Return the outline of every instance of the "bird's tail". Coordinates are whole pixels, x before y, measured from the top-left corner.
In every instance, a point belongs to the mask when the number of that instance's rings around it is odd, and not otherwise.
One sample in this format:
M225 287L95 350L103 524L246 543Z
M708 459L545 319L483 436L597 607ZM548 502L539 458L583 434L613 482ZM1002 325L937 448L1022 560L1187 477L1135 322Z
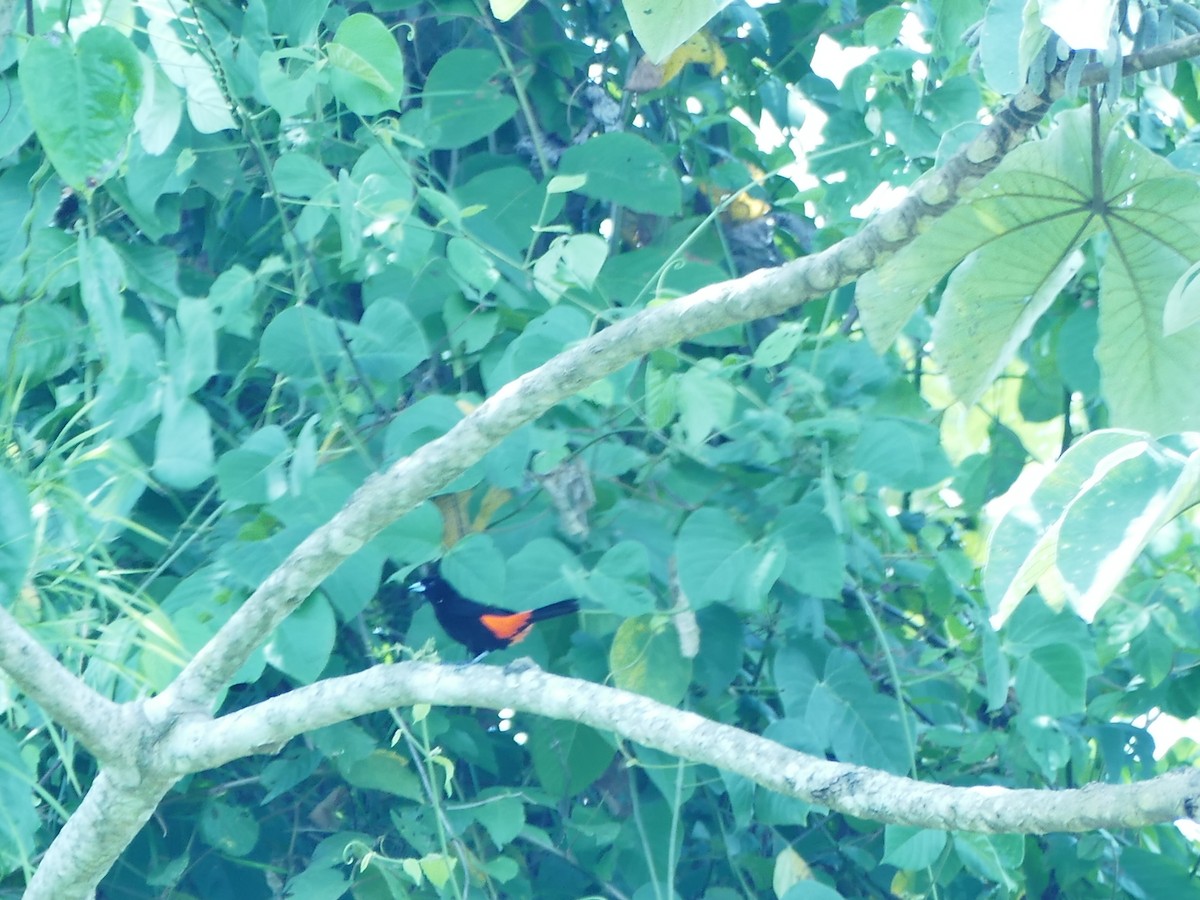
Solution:
M579 603L574 598L553 603L533 610L532 609L529 620L530 624L573 613L579 611Z

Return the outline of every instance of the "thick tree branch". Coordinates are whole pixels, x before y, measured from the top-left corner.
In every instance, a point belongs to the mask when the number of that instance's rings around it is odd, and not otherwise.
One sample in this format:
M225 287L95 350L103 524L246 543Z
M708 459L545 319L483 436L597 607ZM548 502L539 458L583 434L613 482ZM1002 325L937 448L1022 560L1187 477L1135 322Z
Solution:
M1062 81L1057 78L1043 95L1028 89L1017 95L982 133L941 168L921 178L906 201L871 220L859 233L816 255L711 286L674 301L645 310L612 325L500 389L451 430L364 484L334 518L303 541L197 654L170 688L154 702L165 707L208 711L221 690L254 649L334 569L387 526L466 470L517 428L537 418L553 406L650 351L732 325L782 313L856 279L913 238L925 223L952 207L960 195L996 165L1044 115Z
M117 858L148 819L177 778L150 775L136 769L111 767L101 771L90 787L82 803L73 813L45 854L25 891L24 900L85 900L93 897L95 888Z
M322 681L212 721L200 718L180 723L158 747L155 765L180 775L220 765L254 752L275 752L296 735L388 707L427 703L513 708L558 719L583 723L682 758L737 773L766 788L844 813L880 822L937 829L1000 833L1038 833L1140 827L1192 817L1200 806L1200 769L1185 769L1135 784L1096 784L1073 790L1016 790L993 786L957 787L922 782L864 767L834 762L795 751L766 739L623 690L550 674L536 668L517 671L491 666L457 667L413 662L379 666L361 673Z
M104 766L128 761L128 747L121 723L126 719L128 710L97 693L55 659L12 615L6 607L0 605L0 667L24 694L40 705L45 713L70 731Z

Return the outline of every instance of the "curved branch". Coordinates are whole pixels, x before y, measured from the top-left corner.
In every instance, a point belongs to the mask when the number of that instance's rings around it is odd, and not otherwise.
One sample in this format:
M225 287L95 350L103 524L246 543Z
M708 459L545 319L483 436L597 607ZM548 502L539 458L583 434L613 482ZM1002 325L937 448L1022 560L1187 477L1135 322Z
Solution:
M740 278L715 284L674 301L647 309L608 327L498 390L450 431L366 482L334 518L309 536L276 569L200 651L163 695L151 702L168 709L209 710L220 691L257 646L334 569L387 526L475 463L510 433L586 387L649 352L731 325L782 313L858 278L915 237L925 223L953 207L962 193L993 169L1043 116L1062 86L1059 76L1040 95L1028 88L1015 96L978 137L937 170L927 174L898 206L875 217L857 233L823 252Z
M1200 33L1149 48L1143 52L1126 56L1122 63L1122 74L1127 76L1173 64L1200 55ZM1081 80L1083 86L1104 84L1109 78L1109 68L1100 63L1091 63L1085 67Z
M45 854L26 889L23 900L83 900L94 897L95 888L121 853L149 818L165 794L178 779L173 777L154 776L127 768L110 767L101 771L93 782L79 807L74 811Z
M768 789L871 821L936 829L1000 833L1076 832L1105 828L1135 828L1192 817L1200 806L1200 769L1183 769L1135 784L1095 784L1072 790L1011 789L994 786L959 787L923 782L869 768L830 761L787 748L772 741L626 691L547 673L537 668L458 667L406 661L320 682L214 720L199 718L179 723L158 748L156 763L179 776L220 765L252 753L277 750L295 735L389 707L426 703L511 708L592 726L669 754L739 774Z
M121 722L126 718L126 709L99 694L66 668L33 637L4 606L0 605L0 667L24 694L36 702L48 716L63 726L91 752L103 766L129 761L129 749Z

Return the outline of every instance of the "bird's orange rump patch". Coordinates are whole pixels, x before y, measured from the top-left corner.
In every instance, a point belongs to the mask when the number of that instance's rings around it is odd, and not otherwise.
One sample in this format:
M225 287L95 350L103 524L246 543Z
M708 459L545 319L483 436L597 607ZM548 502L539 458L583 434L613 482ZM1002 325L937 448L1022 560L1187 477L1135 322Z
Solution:
M532 627L530 622L531 614L530 610L508 615L485 614L480 617L481 622L495 637L514 643L522 641Z

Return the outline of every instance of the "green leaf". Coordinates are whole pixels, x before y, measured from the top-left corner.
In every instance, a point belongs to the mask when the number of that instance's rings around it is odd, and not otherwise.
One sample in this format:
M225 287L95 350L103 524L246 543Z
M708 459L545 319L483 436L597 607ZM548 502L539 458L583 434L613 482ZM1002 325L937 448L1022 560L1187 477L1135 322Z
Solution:
M23 483L7 468L0 468L0 583L6 595L3 599L6 605L13 602L25 584L35 545L33 523L29 499Z
M59 32L31 40L20 63L19 80L29 114L42 147L62 179L74 189L86 194L115 174L126 152L142 90L142 64L134 44L118 31L105 25L87 29L74 44L69 37Z
M675 382L675 400L678 405L680 426L687 441L692 444L702 444L715 432L720 433L730 427L733 421L737 402L736 390L725 375L721 362L711 359L702 359L679 375Z
M604 774L613 762L615 751L607 736L579 723L537 717L530 724L528 745L533 764L533 770L539 784L552 798L574 796L585 790Z
M1179 860L1146 848L1125 846L1121 848L1118 863L1121 867L1122 882L1130 888L1130 895L1150 900L1154 898L1183 897L1195 891L1195 877L1189 866L1181 864Z
M665 428L678 415L678 379L675 373L665 372L651 361L647 361L644 373L644 395L645 413L649 424L655 428Z
M745 653L745 630L740 617L732 608L724 604L713 603L696 612L696 621L701 633L700 653L694 661L695 669L694 681L710 694L717 695L729 686L741 671Z
M1007 701L1011 678L1011 672L1008 660L1000 645L998 637L989 620L981 615L971 617L980 635L983 660L988 711L1001 710Z
M1094 476L1109 456L1143 439L1137 432L1105 430L1087 435L1070 447L1050 470L1026 500L1011 507L994 529L989 545L983 580L984 589L999 621L1005 620L1021 600L1054 563L1061 518L1083 484Z
M162 403L160 360L161 353L150 336L142 333L135 333L129 336L128 345L129 365L119 378L115 378L106 370L101 376L95 402L90 415L93 422L104 425L112 437L123 438L134 434L159 414Z
M911 723L906 729L900 718L901 710L896 698L879 694L857 657L847 651L834 651L827 660L824 675L809 703L806 720L812 728L818 721L830 729L832 751L839 760L880 768L898 774L912 771Z
M142 100L135 113L134 122L141 146L146 153L155 156L164 154L177 134L182 118L183 106L178 90L160 68L147 65L145 71L150 76L144 79Z
M584 175L588 180L576 191L594 199L617 204L637 212L666 216L679 215L682 193L679 179L672 166L660 150L641 137L623 132L614 132L600 135L564 151L559 164L559 175Z
M677 705L686 694L691 675L691 661L681 656L679 637L673 628L656 626L656 617L647 615L625 620L618 628L609 652L609 663L614 683L619 688L643 694L668 705Z
M222 499L239 505L267 503L284 495L288 491L284 465L290 446L286 433L278 426L270 425L252 433L239 447L222 455L216 465L217 483Z
M405 409L395 417L386 432L384 442L384 455L386 460L396 460L413 452L432 440L445 434L463 418L463 414L451 398L444 396L426 396ZM477 464L437 493L452 493L472 487L483 477Z
M1016 691L1021 703L1022 711L1029 715L1044 715L1052 717L1075 715L1083 712L1085 703L1085 684L1086 676L1084 662L1078 648L1069 644L1057 643L1036 647L1020 659L1016 674Z
M256 816L244 807L234 805L218 798L208 800L201 811L199 823L201 837L208 845L229 856L242 857L250 853L258 842L259 828Z
M166 357L171 367L171 374L176 392L180 395L192 394L201 388L217 371L216 324L209 301L203 299L184 297L179 299L176 311L176 327L167 329Z
M307 51L289 48L285 48L276 52L264 53L259 57L258 68L259 80L266 100L282 119L298 117L307 111L316 91L324 76L314 57Z
M216 312L220 329L227 333L238 337L249 338L257 322L254 307L256 281L253 275L240 265L234 265L216 277L209 290L208 302Z
M570 235L555 238L550 247L535 263L533 269L534 284L538 291L551 302L557 302L572 286L587 291L591 290L607 257L608 250L607 241L596 235Z
M315 863L288 880L284 888L284 896L298 900L339 900L351 887L351 883L342 866L333 867L325 863Z
M129 514L147 489L144 462L128 441L109 439L100 447L94 449L85 458L74 463L66 479L70 490L85 498L89 521L82 525L80 538L106 542L118 536L129 525Z
M711 602L731 602L743 586L757 559L754 544L741 526L723 510L716 508L701 508L689 516L680 529L676 542L676 549L680 586L694 608L700 608Z
M888 486L900 490L915 490L931 486L950 476L951 470L936 429L919 422L898 418L881 418L868 421L859 437L852 460L856 467L872 475Z
M1029 62L1022 54L1012 52L1025 42L1025 0L994 0L986 5L986 11L979 37L980 59L987 84L1000 95L1013 95L1024 86Z
M918 870L932 866L942 854L949 837L945 832L909 826L895 825L886 825L885 829L884 844L884 855L881 862L901 869Z
M553 307L544 314L530 321L508 347L492 371L485 374L489 390L497 390L520 375L530 371L551 359L572 343L584 339L588 336L591 326L590 318L574 305L561 304Z
M280 624L264 649L265 660L275 668L301 684L311 684L321 675L329 661L336 635L336 621L330 604L322 593L313 593Z
M587 179L587 175L572 175L568 176L560 175L556 175L547 182L545 190L547 194L554 194L567 193L581 189L586 183Z
M439 555L442 549L441 540L443 525L441 513L435 504L426 501L383 530L378 540L392 558L401 563L418 563L427 561Z
M350 347L361 369L367 376L383 383L396 386L398 392L402 386L402 379L420 364L429 358L429 347L422 329L404 304L396 300L382 298L373 301L364 313L350 340Z
M888 48L898 37L906 16L906 11L899 7L888 7L871 14L863 25L863 39L865 44L881 48Z
M1065 580L1072 603L1082 617L1090 621L1104 601L1114 592L1138 556L1163 526L1200 500L1200 438L1193 434L1179 436L1180 446L1171 450L1151 442L1135 442L1108 456L1099 466L1096 478L1082 485L1061 520L1057 550L1057 567Z
M106 376L118 381L123 375L130 359L127 333L123 321L124 299L124 269L120 258L111 244L102 238L90 238L81 232L78 239L78 251L81 297L95 341L106 367Z
M1170 336L1200 322L1200 281L1197 277L1200 273L1200 263L1196 263L1180 276L1172 287L1164 307L1163 316L1163 331L1166 336Z
M34 805L36 777L22 754L18 742L9 731L0 732L0 809L4 810L0 818L0 870L7 874L24 867L29 868L36 854L37 842L38 816Z
M1072 603L1080 614L1090 620L1128 571L1136 557L1162 527L1200 499L1200 449L1190 436L1176 436L1154 444L1137 433L1112 430L1086 435L1059 460L1026 502L1013 508L998 525L992 537L984 584L1002 616L1007 615L1024 594L1054 563L1063 577Z
M498 259L516 259L524 256L538 236L538 227L545 221L550 221L561 212L564 201L560 195L549 195L546 189L534 179L526 168L506 166L480 173L454 190L454 197L462 208L479 208L478 212L463 221L463 228Z
M662 63L671 53L702 28L718 12L731 0L622 0L634 34L651 61L656 64Z
M474 49L453 49L441 56L430 71L422 93L422 117L432 128L429 146L439 149L456 149L464 147L493 133L517 112L517 103L501 90L499 76L505 71L501 61L493 52Z
M281 311L264 329L260 345L260 359L262 364L286 376L302 379L316 377L336 367L343 354L334 319L309 306L294 306Z
M933 322L933 338L937 358L945 367L955 394L969 404L975 403L1001 373L1042 316L1086 261L1083 253L1076 249L1078 222L1066 217L1054 218L1038 231L1041 239L1033 245L1023 230L1001 236L984 250L971 255L952 274ZM1014 268L1010 261L1019 256L1023 265Z
M487 831L490 838L497 848L502 848L513 841L522 831L526 823L525 805L520 798L506 792L493 791L482 795L473 810L474 817Z
M330 4L330 0L264 0L269 28L272 33L285 35L292 46L301 46L312 43L315 39L317 30Z
M1058 721L1046 715L1026 713L1024 709L1014 719L1015 728L1014 739L1020 742L1021 750L1037 763L1044 778L1050 782L1062 777L1065 766L1071 762L1071 742ZM1103 738L1097 742L1103 747Z
M213 62L201 52L194 52L197 42L194 36L186 30L184 24L168 9L150 7L148 11L149 19L146 30L159 67L173 83L184 89L189 120L200 134L209 134L237 127L225 91L217 81Z
M955 832L953 836L954 849L968 870L991 882L1003 885L1010 891L1015 890L1017 884L1012 874L1018 871L1024 859L1025 836L1014 834L999 834L995 835Z
M1113 422L1157 433L1200 427L1200 398L1170 386L1194 382L1200 374L1200 328L1163 334L1165 299L1200 251L1200 182L1138 144L1121 129L1106 126L1103 149L1101 197L1093 197L1091 169L1077 164L1091 155L1091 125L1086 109L1063 113L1047 139L1019 147L955 207L885 263L859 280L856 296L869 337L878 350L889 345L909 317L950 268L958 267L948 283L935 325L934 353L944 365L957 393L969 400L979 394L1005 365L1079 262L1074 249L1104 228L1109 242L1101 270L1100 331L1095 353Z
M409 800L419 802L424 800L420 779L414 771L410 761L391 750L376 748L365 758L358 760L345 767L343 774L348 783L356 787L383 792Z
M447 258L454 272L461 278L463 283L480 295L487 294L502 277L491 256L482 249L473 241L459 237L452 237L447 244Z
M341 23L332 42L327 45L326 52L332 66L331 85L335 96L357 115L368 116L399 107L405 86L403 57L395 38L384 23L374 16L366 13L353 13Z
M570 597L575 593L575 578L582 574L583 569L574 553L559 541L549 538L538 538L528 542L518 551L507 555L506 593L511 596L525 598L525 606L541 605Z
M187 491L200 485L212 475L214 470L214 454L211 421L207 410L194 400L173 398L165 401L155 440L154 475L166 485Z
M321 585L322 592L328 597L335 612L341 622L350 622L364 610L379 593L383 568L387 559L384 551L379 543L372 541L360 549L330 574Z
M1175 283L1200 255L1200 179L1180 173L1167 162L1118 131L1108 140L1103 163L1105 192L1113 206L1110 222L1111 245L1104 256L1099 303L1099 339L1094 353L1101 372L1103 395L1109 406L1111 424L1144 430L1156 434L1200 429L1200 396L1178 386L1194 383L1200 375L1200 329L1189 328L1166 337L1163 328L1166 299Z
M1130 641L1129 655L1134 667L1145 679L1149 688L1156 688L1173 673L1176 644L1155 619L1151 618L1144 629Z
M18 79L11 76L0 79L0 90L7 96L12 98L12 105L7 116L0 120L0 158L8 157L23 145L33 133L33 127ZM11 174L11 169L5 174Z
M627 618L652 612L656 606L655 598L645 586L649 579L649 557L644 545L634 541L621 541L606 551L584 582L582 591L586 596L617 616Z
M1061 643L1071 645L1095 658L1095 650L1086 624L1073 611L1052 609L1043 599L1034 593L1014 613L1001 633L1004 649L1011 659L1019 659L1039 647Z
M777 524L772 534L781 539L787 549L786 563L781 574L782 580L800 592L817 597L834 599L840 597L845 580L845 548L831 521L813 502L806 501L780 510L775 519Z
M490 536L483 534L470 534L454 545L443 558L441 564L441 574L457 589L466 596L481 602L497 603L509 593L506 587L506 574L507 568L505 558Z
M4 369L14 381L24 379L30 387L62 374L75 364L80 341L80 324L71 311L63 306L47 303L31 303L21 306L13 304L0 307L0 347L5 348L6 363Z
M326 168L310 155L297 152L286 152L277 157L272 170L272 177L279 193L284 196L290 197L313 198L323 194L336 185L336 181Z
M812 879L812 871L806 861L791 846L786 846L776 855L773 874L773 889L776 897L782 898L787 893L789 888L800 882Z
M805 880L792 885L782 896L779 900L845 900L844 895L835 889L818 881L812 880Z
M768 368L781 365L791 359L802 341L805 331L805 322L783 322L767 335L755 349L752 359L752 364L757 367Z

